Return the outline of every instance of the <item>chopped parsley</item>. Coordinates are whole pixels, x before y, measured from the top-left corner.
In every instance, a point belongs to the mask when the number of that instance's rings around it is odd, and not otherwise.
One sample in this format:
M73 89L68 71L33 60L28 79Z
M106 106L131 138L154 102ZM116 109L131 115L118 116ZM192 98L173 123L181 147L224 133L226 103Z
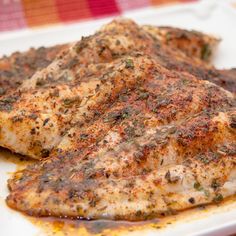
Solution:
M125 62L125 68L130 69L128 68L133 69L134 68L134 64L132 59L126 59Z

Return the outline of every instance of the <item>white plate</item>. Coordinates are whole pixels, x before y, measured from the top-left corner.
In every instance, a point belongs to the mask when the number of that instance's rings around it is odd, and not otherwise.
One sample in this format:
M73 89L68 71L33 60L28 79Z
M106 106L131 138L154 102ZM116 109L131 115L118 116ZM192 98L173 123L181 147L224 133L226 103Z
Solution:
M217 35L223 39L217 51L214 63L217 67L224 68L236 67L236 9L230 8L230 1L211 1L207 0L199 3L186 4L183 6L172 6L160 8L148 8L125 13L124 15L133 19L142 24L167 25L193 29ZM105 23L111 20L111 18L87 22L64 26L60 25L52 28L47 28L35 30L26 30L18 32L0 33L0 55L9 54L17 50L23 51L31 47L46 46L78 40L83 35L87 35L92 33ZM196 214L192 213L187 220L179 220L175 223L158 231L153 229L142 233L148 235L163 235L226 235L236 232L236 203L232 203L228 206L222 206L216 209L206 211L201 213L201 217L196 217ZM13 172L16 167L13 163L6 162L4 159L0 159L0 236L10 236L14 235L21 236L28 236L43 235L44 233L19 213L10 209L5 205L4 200L8 193L6 182L9 177L9 172Z

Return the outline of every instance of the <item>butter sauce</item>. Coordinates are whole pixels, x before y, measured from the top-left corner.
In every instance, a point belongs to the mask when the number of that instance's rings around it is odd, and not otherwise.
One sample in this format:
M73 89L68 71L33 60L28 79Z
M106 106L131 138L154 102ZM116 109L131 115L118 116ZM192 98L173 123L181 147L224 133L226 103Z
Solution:
M42 229L42 235L51 236L75 236L79 235L88 236L111 236L142 235L148 233L148 232L157 233L170 227L175 226L179 224L187 224L197 220L201 220L217 213L229 211L232 207L236 208L236 195L223 201L219 204L212 204L205 206L201 206L183 211L176 214L157 219L150 220L146 221L134 222L121 221L101 220L93 220L89 221L83 220L78 220L60 219L52 217L43 218L27 217L31 222Z

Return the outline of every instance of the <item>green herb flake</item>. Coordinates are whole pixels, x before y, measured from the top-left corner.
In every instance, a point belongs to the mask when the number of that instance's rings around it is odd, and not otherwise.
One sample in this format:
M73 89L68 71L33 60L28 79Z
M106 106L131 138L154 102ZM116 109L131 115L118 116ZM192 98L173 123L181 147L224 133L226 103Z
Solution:
M66 107L70 107L75 103L76 103L80 104L81 100L80 97L75 97L73 98L67 98L63 100L63 105Z
M82 140L86 140L88 138L88 134L80 134L80 139Z
M166 35L166 41L167 43L172 39L172 35L169 31Z
M201 162L205 164L209 164L210 162L210 160L207 156L203 155L199 155L198 158Z
M203 189L203 188L200 184L199 182L195 182L193 188L194 186L194 190L195 189L198 191L202 191Z
M117 38L116 43L117 46L121 44L120 39L119 41Z
M43 78L38 78L36 82L36 86L40 87L41 86L45 85L46 82L47 81L43 80Z
M213 201L216 203L218 203L222 201L223 199L223 198L222 194L219 194L219 193L214 197Z
M0 88L0 96L4 95L6 92L7 91L3 88Z
M65 106L70 106L72 104L72 100L68 99L64 99L64 101L63 102Z
M76 44L75 49L75 50L77 53L78 54L86 47L88 46L88 38L90 37L83 37L82 35L81 41L80 39L79 43Z
M157 113L158 109L157 108L153 108L152 111L152 112Z
M209 191L204 189L203 191L206 197L209 197L210 196L210 192Z
M132 59L126 59L125 62L125 68L130 69L128 68L133 69L134 69L134 64Z
M140 94L139 92L138 99L140 100L144 100L148 98L149 97L149 93L147 92L141 92Z
M211 51L210 45L208 44L204 44L201 50L201 59L207 61L211 55L212 52Z
M211 187L215 190L220 187L220 183L216 181L218 180L214 179L213 180L211 184Z
M121 120L123 120L127 118L131 115L131 110L130 112L129 108L126 108L120 111L112 112L107 115L108 116L104 118L104 122L115 122Z
M12 110L14 104L18 99L18 97L16 96L8 96L10 97L6 97L1 100L0 101L0 111L4 111L9 112Z

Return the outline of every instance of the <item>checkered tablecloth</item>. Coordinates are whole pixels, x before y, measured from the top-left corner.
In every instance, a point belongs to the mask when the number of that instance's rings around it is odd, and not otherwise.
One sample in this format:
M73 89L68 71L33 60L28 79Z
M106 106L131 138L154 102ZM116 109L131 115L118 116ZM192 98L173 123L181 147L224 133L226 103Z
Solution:
M103 17L108 16L115 16L129 10L141 8L143 7L154 6L162 4L179 3L188 1L190 0L0 0L0 31L5 31L29 28L61 23L66 23Z

